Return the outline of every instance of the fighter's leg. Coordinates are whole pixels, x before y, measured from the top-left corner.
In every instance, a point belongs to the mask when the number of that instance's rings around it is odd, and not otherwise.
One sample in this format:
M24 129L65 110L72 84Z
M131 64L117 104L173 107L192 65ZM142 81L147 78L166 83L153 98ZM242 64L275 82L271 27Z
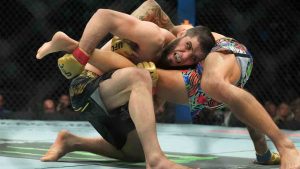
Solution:
M78 42L71 38L69 36L62 32L56 32L52 38L51 41L45 43L38 49L36 57L37 59L41 59L45 56L51 53L57 52L59 51L63 51L71 53L77 46L78 48Z
M295 146L292 142L275 124L261 104L248 92L233 85L240 78L231 78L236 73L232 72L238 68L234 55L225 55L217 53L210 53L205 60L202 79L201 84L203 90L209 95L216 100L223 103L227 104L232 111L238 118L246 124L265 134L272 140L280 154L281 158L281 168L300 168L300 155Z
M86 137L80 137L71 133L67 131L64 130L60 132L59 133L55 141L48 151L40 160L45 162L50 161L56 161L58 160L65 155L70 152L77 151L85 151L117 159L124 159L124 154L106 141L101 137L88 138Z
M268 149L268 147L266 143L266 140L264 134L261 133L254 129L255 128L249 127L247 125L247 129L252 140L256 151L256 153L261 154L265 153Z
M256 159L255 163L267 165L275 165L280 164L280 157L278 153L271 153L268 147L265 136L264 134L258 131L251 127L247 126L248 131L255 148L257 158Z
M130 115L134 123L144 151L147 165L148 168L184 168L183 166L177 165L168 160L162 151L160 147L156 133L156 127L155 120L153 103L152 98L152 83L151 78L148 72L142 69L134 68L126 68L115 71L111 78L101 83L100 84L100 94L108 110L116 108L129 102L129 109Z
M95 67L103 72L107 72L114 69L122 68L126 67L135 66L133 63L123 56L120 55L111 51L110 51L103 49L104 50L96 49L95 50L91 56L90 59L89 63L91 63L91 65L89 65L88 63L88 67L95 66ZM36 56L38 59L42 59L45 56L51 53L62 51L64 51L70 53L77 47L78 47L78 41L75 40L69 37L69 36L62 32L57 32L52 38L52 40L43 44L39 49Z

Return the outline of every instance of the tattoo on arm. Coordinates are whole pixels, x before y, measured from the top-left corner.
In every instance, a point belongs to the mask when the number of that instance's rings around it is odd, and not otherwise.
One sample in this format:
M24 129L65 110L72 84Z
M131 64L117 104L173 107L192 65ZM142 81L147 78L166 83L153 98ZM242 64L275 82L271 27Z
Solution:
M131 14L141 20L145 21L149 21L154 23L158 25L159 27L164 28L168 30L172 29L174 26L174 24L173 24L168 16L155 1L151 0L147 0L149 1L144 2L139 8Z

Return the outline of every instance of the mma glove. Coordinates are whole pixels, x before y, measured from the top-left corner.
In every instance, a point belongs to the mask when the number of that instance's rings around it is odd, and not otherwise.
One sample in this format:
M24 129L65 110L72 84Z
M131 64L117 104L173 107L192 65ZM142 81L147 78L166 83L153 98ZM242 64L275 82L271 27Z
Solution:
M58 61L58 66L61 72L67 79L71 79L80 74L84 69L84 65L83 65L79 62L78 61L72 54L65 54L65 55L59 58Z
M153 87L156 87L158 79L158 75L156 67L154 63L152 62L140 62L142 63L138 63L137 66L138 68L142 68L148 70L150 74L152 81Z
M114 36L112 39L111 45L111 49L112 51L117 53L123 56L128 56L132 55L133 51L129 44L125 41L127 40L123 40L118 37Z
M88 55L84 52L83 52L79 47L75 49L72 54L66 54L60 58L58 60L58 66L61 72L67 79L71 79L78 75L83 71L84 67L87 63L89 59Z

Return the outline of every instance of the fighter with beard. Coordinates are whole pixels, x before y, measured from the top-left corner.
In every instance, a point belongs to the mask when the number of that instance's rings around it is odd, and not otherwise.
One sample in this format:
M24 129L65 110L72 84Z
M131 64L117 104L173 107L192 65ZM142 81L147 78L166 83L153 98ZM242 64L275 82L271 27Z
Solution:
M146 160L148 168L184 168L183 166L177 165L167 160L160 148L156 135L154 111L152 99L152 82L149 83L149 74L145 70L134 68L126 68L115 70L112 69L121 67L110 67L106 65L128 64L122 67L134 66L127 60L118 58L107 51L101 50L90 51L94 55L100 54L110 56L105 58L113 63L111 64L93 56L89 57L85 51L89 51L84 49L75 40L68 38L63 32L58 32L53 37L51 41L46 43L38 50L37 57L39 59L50 53L58 51L66 51L72 53L64 56L58 60L59 67L65 77L73 79L70 86L70 93L72 105L75 111L79 111L84 115L102 136L105 149L101 154L111 157L124 160ZM112 40L111 49L116 52L126 55L132 62L136 64L142 61L158 61L162 51L167 43L177 43L181 45L179 50L170 55L170 64L174 66L187 65L194 65L204 58L214 45L214 39L208 28L201 26L186 31L178 42L170 42L176 38L172 33L159 27L151 22L141 21L129 15L115 11L105 9L101 9L96 12L90 21L97 25L90 27L92 23L88 22L86 30L99 30L97 34L87 34L100 41L107 33L111 33L116 36ZM46 161L58 159L63 154L59 153L63 148L51 148L49 153L42 160ZM150 71L152 76L153 82L157 81L157 75L154 64L142 63L140 67L144 67ZM204 41L196 36L206 36L210 41ZM95 65L103 65L107 68L96 69ZM200 46L204 43L208 49L202 50ZM98 44L83 38L81 40L92 42L91 44L97 45ZM51 152L56 152L55 157L51 156ZM94 48L88 44L88 48ZM101 75L101 71L107 73ZM129 27L132 32L127 31ZM51 151L55 149L59 151Z
M211 67L205 67L204 72L205 81L204 89L207 93L213 96L218 100L227 104L236 112L238 110L245 110L237 112L245 112L245 115L239 116L241 119L252 127L257 126L258 129L268 134L276 144L278 149L282 151L280 152L285 155L284 162L283 166L290 165L296 166L299 165L296 161L297 161L299 157L299 153L295 149L294 145L288 141L288 139L277 130L279 129L275 127L265 115L266 113L258 105L256 100L249 96L249 94L233 88L232 93L224 92L229 96L224 98L225 95L219 95L223 93L212 93L211 89L207 88L207 84L208 80L207 72L214 73L210 75L214 75L215 72L210 72L215 69L223 67L212 64L214 61L223 62L220 58L226 59L223 61L234 64L227 67L232 68L233 74L227 77L230 83L237 86L241 87L245 84L249 77L252 67L252 58L246 48L233 39L224 37L224 36L215 33L215 38L217 42L217 46L213 49L213 53L209 54L210 59L206 59L203 65L215 65ZM178 45L171 45L172 52L166 56L167 61L164 63L169 63L173 66L180 66L184 63L188 65L193 65L195 61L196 63L204 59L206 55L203 55L203 51L199 50L200 43L197 44L197 40L189 35L189 31L183 31L178 41L172 42ZM98 36L94 33L90 33L95 29L104 28L98 25L97 27L87 26L87 30L89 30L85 38L82 38L80 42L84 40L86 44L82 44L82 48L77 48L78 43L76 42L71 45L65 44L56 45L55 36L50 43L46 44L39 51L37 57L40 58L44 56L49 53L61 50L72 52L72 48L76 48L74 52L75 58L82 64L86 64L89 58L90 62L99 68L101 64L101 61L96 61L98 60L91 55L90 59L87 53L92 53L95 43L100 36L96 37ZM192 102L192 105L192 110L195 109L207 106L209 107L213 105L206 104L211 101L204 93L201 89L200 92L195 95L195 93L191 93L192 90L187 88L188 95L190 98L187 97L184 89L182 90L182 81L180 78L181 82L175 81L179 83L173 83L172 89L158 92L163 95L169 95L165 98L182 103ZM143 53L141 49L144 49L145 59L149 59L147 52L152 53L156 43L158 50L165 46L158 42L167 42L168 38L164 39L159 38L160 40L157 39L147 44L152 45L151 48L147 50L144 46L138 43L138 39L134 40L134 37L132 41L139 45L136 51L138 55L134 53L130 56L136 56L137 60L133 60L133 62L138 61L142 58L138 56ZM246 111L244 102L240 102L231 94L242 94L243 98L251 101L260 112L263 116L258 120L252 113L253 108ZM201 68L198 69L199 65L198 64L197 70L191 71L187 71L183 73L184 81L187 85L189 83L191 75L199 76L201 72ZM139 123L143 120L133 119L139 136L143 136L143 133L140 131L145 131L146 126L150 127L152 123L144 124L145 125ZM151 153L149 147L146 143L146 139L149 135L144 138L140 137L147 160L147 154L148 156L148 160L151 159ZM60 60L60 67L63 73L67 72L74 76L78 75L71 69L73 68L62 66L61 62L62 63L67 64L67 59L63 60ZM189 85L193 89L194 89L200 86L200 78L198 76L196 81L198 84L193 85ZM268 128L264 128L261 124L257 124L258 121L261 121L267 123ZM261 157L265 160L265 158L269 158L270 154L269 151L266 155ZM178 72L172 74L168 74L168 77L175 77L175 74L178 75ZM88 38L89 39L96 38L94 42L88 42ZM129 112L131 117L131 118L136 117L137 113L132 116L132 113ZM201 103L195 102L193 103L198 97ZM117 77L122 77L115 74L121 71L117 71L113 73ZM163 80L158 81L158 87L162 83ZM54 158L54 160L60 158L61 154L55 155L59 158ZM104 94L99 90L102 97L107 95ZM159 148L152 151L153 152L159 152ZM130 88L131 94L133 93L134 88ZM151 103L148 99L143 103ZM291 158L291 161L286 161L287 157ZM219 77L212 81L216 81L218 79L223 80ZM233 103L237 101L240 103L238 105ZM93 22L97 25L95 21L97 17L95 17ZM210 60L215 57L220 59ZM112 16L118 16L115 12ZM95 55L97 51L95 49L93 55ZM73 59L73 55L67 58ZM125 36L125 39L132 39L130 38ZM87 64L85 70L89 69ZM220 71L222 76L222 72L229 73L229 72ZM109 106L114 105L114 103L110 103ZM65 45L65 49L60 48ZM111 60L111 64L116 61ZM73 62L73 65L76 65L76 62ZM81 66L77 64L77 67L83 67ZM136 68L134 73L138 72ZM216 88L218 92L220 87ZM104 66L103 70L108 67ZM151 71L154 72L152 66ZM129 111L133 109L129 107ZM244 118L246 117L250 117L250 119ZM110 16L106 13L105 16ZM153 130L152 126L148 131L152 129ZM120 33L118 36L122 37ZM152 137L154 132L149 132L152 133ZM123 29L117 29L119 31ZM139 42L143 42L143 40L139 41ZM71 77L70 75L65 77ZM163 90L163 87L159 88ZM190 97L191 95L196 97ZM103 99L105 103L106 99ZM84 106L79 108L85 108ZM138 109L142 111L144 109ZM282 146L284 142L285 146ZM296 156L292 156L293 153ZM146 96L144 95L138 95L141 96ZM102 12L106 12L108 11L102 11ZM99 30L105 30L105 26L104 29ZM79 47L81 46L79 42ZM131 66L133 64L128 64ZM123 74L122 76L127 76ZM101 16L100 14L97 16ZM156 57L154 61L157 59ZM223 64L224 66L227 64ZM101 82L100 87L101 89ZM213 87L214 85L210 86ZM130 106L130 99L129 104Z

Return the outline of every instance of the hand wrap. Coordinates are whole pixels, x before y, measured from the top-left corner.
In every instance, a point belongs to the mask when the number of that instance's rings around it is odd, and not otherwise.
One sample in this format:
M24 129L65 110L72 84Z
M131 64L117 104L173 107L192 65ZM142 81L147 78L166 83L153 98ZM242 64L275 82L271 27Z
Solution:
M276 165L280 164L280 155L277 153L271 153L269 149L268 151L261 155L257 154L256 155L256 163L263 165Z
M85 53L78 47L72 52L74 53L72 53L75 59L82 65L86 65L89 59L89 56Z

